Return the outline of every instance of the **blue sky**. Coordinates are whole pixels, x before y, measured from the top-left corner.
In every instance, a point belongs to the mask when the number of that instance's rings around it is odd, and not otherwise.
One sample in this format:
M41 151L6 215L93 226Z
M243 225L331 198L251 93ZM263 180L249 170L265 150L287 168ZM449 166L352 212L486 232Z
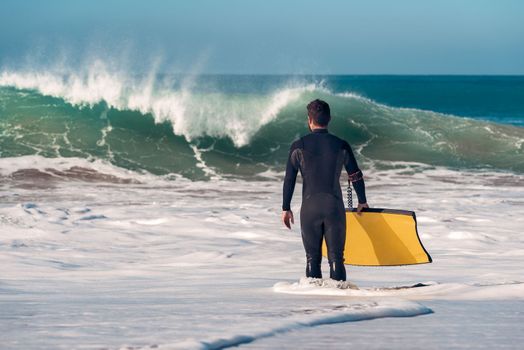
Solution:
M524 0L364 0L358 1L338 0L309 1L305 0L180 0L176 1L144 0L106 0L102 1L64 0L1 0L0 5L0 64L10 66L26 62L49 63L60 58L81 64L88 57L105 57L114 61L124 61L139 70L145 69L154 62L161 62L161 70L183 72L194 69L200 73L355 74L524 74Z

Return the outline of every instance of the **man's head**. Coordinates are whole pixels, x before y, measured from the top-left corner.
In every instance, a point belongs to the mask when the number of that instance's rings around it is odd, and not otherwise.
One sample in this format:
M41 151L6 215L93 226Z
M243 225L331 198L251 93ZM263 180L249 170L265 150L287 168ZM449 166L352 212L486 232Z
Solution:
M330 108L328 104L324 101L317 99L310 102L307 106L308 116L310 127L311 129L311 124L316 127L327 127L328 124L331 118L330 113Z

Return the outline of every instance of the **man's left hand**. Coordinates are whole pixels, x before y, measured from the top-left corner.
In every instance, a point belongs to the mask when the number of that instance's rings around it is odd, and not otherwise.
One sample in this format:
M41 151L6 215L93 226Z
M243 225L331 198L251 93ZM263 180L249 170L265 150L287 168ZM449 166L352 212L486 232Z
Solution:
M366 203L359 203L357 209L357 215L361 215L362 210L365 208L369 208L369 205Z

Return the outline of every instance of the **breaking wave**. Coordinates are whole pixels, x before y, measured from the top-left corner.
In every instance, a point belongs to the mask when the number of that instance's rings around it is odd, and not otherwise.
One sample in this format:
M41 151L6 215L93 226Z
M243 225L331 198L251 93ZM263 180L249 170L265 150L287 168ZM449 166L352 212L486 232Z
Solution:
M401 164L423 164L446 167L524 172L524 128L415 109L390 107L352 93L334 93L321 82L314 83L295 80L283 81L270 87L255 83L248 89L232 77L208 78L215 83L206 84L206 77L158 75L154 73L140 77L109 69L100 60L79 73L48 71L36 72L6 71L0 72L0 157L42 156L48 158L76 157L91 161L103 160L121 168L160 175L175 174L194 179L222 176L250 176L270 171L283 171L290 142L307 132L305 104L316 97L330 102L333 116L329 131L351 142L362 167L397 167Z

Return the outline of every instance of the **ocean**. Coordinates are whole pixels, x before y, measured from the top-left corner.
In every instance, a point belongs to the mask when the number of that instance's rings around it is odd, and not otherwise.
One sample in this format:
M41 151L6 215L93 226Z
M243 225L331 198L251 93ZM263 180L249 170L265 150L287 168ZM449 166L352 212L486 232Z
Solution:
M334 113L330 131L349 141L357 153L363 168L380 168L396 167L395 162L419 163L456 169L483 169L524 172L523 132L524 120L524 77L398 76L245 76L241 75L195 76L123 76L100 69L82 74L22 73L3 72L0 76L0 99L1 103L0 146L1 158L37 155L47 158L102 160L120 168L163 176L174 174L197 180L209 179L214 174L221 176L238 176L249 179L271 172L280 172L284 167L289 147L293 140L307 132L305 105L312 99L321 98L329 102Z
M518 327L524 322L524 239L524 76L308 76L129 74L97 62L82 70L0 70L0 324L2 349L216 349L228 348L344 349L352 344L362 348L518 348L524 339ZM291 142L307 132L306 104L317 97L329 102L333 116L328 130L350 142L365 177L369 206L416 211L419 235L433 259L433 264L377 268L348 266L348 277L360 290L341 290L332 286L312 287L303 279L305 264L299 218L301 195L299 178L292 203L296 224L288 231L280 221L284 168ZM387 288L425 282L427 287L395 290Z

